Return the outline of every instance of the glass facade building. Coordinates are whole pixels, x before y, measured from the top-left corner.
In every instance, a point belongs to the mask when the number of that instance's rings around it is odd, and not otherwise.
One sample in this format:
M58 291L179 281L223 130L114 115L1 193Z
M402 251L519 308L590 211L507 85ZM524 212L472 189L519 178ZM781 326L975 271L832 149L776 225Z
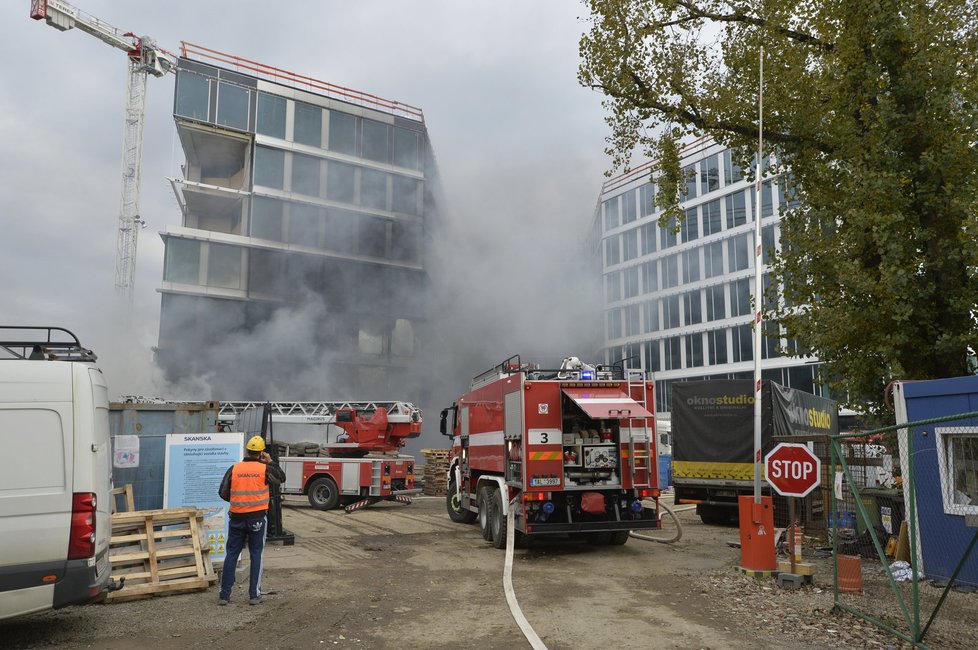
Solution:
M657 174L654 164L648 164L604 183L591 234L600 240L598 252L604 287L604 360L611 364L626 359L629 367L649 370L656 381L656 408L660 413L670 411L671 386L678 381L720 378L753 378L753 309L755 201L754 170L741 170L732 151L702 138L682 151L681 165L687 179L687 194L681 205L685 218L679 225L658 226L661 210L654 205ZM763 378L820 395L823 391L816 383L818 364L814 357L782 356L782 350L796 348L773 323L766 323L761 365ZM770 286L766 265L779 242L781 212L793 205L787 177L777 175L762 182L761 206L764 288Z
M249 334L284 308L295 310L316 302L320 316L312 339L299 342L316 358L327 356L345 378L342 391L356 399L385 394L407 371L423 329L427 287L426 252L434 210L431 187L435 167L421 110L338 87L278 82L182 57L177 68L173 119L186 160L181 178L171 179L182 213L182 226L166 228L160 331L156 360L171 380L195 376L213 365L208 352L220 346L230 333Z

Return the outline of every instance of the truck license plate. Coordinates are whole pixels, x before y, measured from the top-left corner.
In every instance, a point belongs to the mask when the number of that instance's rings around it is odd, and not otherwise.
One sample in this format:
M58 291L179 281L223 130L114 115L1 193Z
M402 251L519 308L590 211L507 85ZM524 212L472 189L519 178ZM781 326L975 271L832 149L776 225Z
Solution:
M560 477L546 477L544 478L531 478L530 483L531 487L560 486Z

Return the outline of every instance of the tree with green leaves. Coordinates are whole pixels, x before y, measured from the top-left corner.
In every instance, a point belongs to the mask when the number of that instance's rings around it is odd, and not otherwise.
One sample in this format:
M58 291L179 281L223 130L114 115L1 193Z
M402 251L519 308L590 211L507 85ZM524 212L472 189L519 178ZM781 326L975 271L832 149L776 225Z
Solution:
M771 173L791 174L799 206L781 215L781 249L771 268L784 293L777 307L765 315L824 362L823 377L837 395L848 395L852 405L878 412L887 380L951 377L970 373L969 354L978 349L978 147L978 2L959 0L587 0L591 25L581 40L580 83L604 93L611 133L607 140L616 170L626 169L636 152L657 160L666 180L656 200L674 214L683 192L676 142L703 134L739 151L756 150L758 127L759 50L764 49L764 142L773 162Z

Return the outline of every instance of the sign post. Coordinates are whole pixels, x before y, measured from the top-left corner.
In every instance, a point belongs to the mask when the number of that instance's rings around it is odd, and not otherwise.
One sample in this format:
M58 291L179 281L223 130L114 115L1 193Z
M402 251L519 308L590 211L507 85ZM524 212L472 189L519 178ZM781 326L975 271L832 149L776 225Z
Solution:
M789 554L791 575L797 571L796 561L800 561L800 537L796 520L794 499L805 497L819 485L821 474L821 460L803 444L781 442L765 456L766 476L768 482L776 492L788 498L789 508L789 525L786 531Z

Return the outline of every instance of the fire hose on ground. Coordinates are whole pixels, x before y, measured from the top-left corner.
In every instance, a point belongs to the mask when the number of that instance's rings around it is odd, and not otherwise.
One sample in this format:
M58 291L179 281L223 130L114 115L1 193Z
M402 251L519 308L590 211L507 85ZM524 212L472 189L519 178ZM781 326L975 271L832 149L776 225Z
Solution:
M503 582L504 590L509 608L514 619L524 636L534 650L549 650L545 644L532 627L521 610L513 588L512 575L513 556L515 543L514 518L514 512L518 499L514 498L509 504L506 519L507 523L506 536L506 549ZM676 534L670 538L661 538L630 532L630 536L641 540L662 543L674 543L680 540L682 536L682 526L676 513L696 508L692 506L674 510L662 503L658 503L673 520L676 526Z

